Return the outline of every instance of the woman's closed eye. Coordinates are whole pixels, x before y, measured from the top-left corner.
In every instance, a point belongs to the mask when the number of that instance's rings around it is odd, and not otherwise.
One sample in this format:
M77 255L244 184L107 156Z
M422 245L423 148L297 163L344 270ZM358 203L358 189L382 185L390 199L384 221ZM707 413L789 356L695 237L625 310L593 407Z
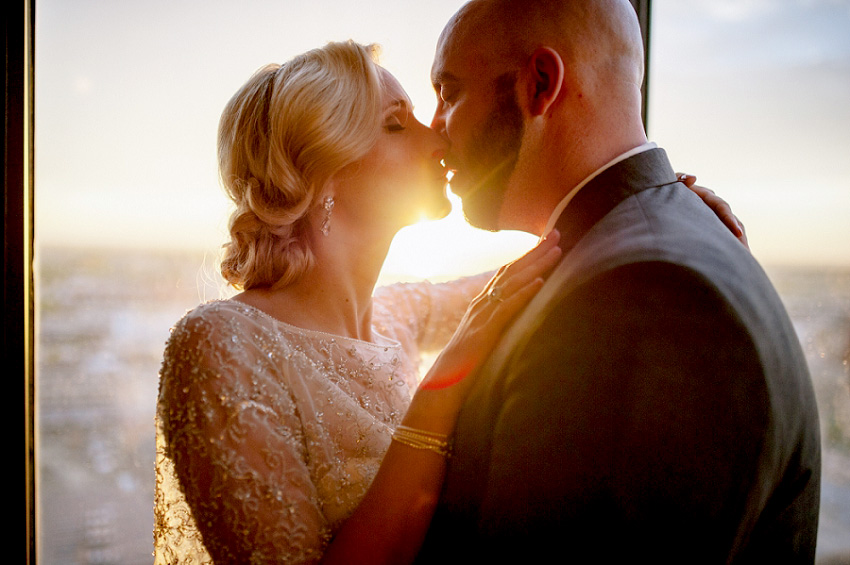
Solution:
M391 133L397 133L405 130L413 108L404 100L396 100L391 107L391 112L386 118L384 128Z
M393 117L385 123L384 127L387 131L391 133L395 133L403 131L406 129L404 124L397 118Z

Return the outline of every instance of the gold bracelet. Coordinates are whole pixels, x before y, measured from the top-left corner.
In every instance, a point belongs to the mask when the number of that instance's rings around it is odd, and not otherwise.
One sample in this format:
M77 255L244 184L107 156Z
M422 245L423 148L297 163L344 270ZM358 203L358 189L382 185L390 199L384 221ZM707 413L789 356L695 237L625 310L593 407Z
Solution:
M451 451L448 440L448 436L441 434L419 430L405 426L400 425L393 434L392 439L410 447L418 449L430 450L444 457L450 457Z
M412 428L404 425L398 425L396 431L407 434L430 439L442 442L448 442L448 435Z

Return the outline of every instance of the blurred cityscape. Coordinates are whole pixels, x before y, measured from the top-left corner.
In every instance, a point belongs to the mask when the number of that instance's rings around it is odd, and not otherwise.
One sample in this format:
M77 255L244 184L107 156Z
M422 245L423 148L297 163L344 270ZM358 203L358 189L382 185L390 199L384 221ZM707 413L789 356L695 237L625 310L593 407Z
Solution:
M151 564L154 478L154 414L161 354L171 326L188 310L200 302L220 297L221 286L215 270L215 257L184 253L42 249L37 258L38 339L37 348L37 431L39 563L49 564ZM850 563L850 419L850 270L775 269L769 271L794 321L810 365L820 409L824 447L824 479L818 559L820 564Z

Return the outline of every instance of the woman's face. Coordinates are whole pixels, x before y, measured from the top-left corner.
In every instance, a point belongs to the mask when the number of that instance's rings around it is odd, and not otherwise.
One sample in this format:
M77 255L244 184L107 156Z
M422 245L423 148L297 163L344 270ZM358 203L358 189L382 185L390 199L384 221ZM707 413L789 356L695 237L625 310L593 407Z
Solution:
M450 211L451 205L446 196L446 168L442 162L446 146L441 137L414 117L410 99L396 79L384 69L379 67L383 85L383 114L380 135L374 147L360 160L344 168L337 176L335 195L336 204L355 220L369 223L384 222L399 229L425 218L434 219L443 217Z

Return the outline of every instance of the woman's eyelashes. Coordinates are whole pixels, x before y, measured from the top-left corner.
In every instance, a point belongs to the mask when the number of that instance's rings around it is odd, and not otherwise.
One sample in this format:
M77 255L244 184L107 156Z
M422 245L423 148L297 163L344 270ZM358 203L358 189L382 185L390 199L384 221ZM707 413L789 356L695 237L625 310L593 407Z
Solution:
M391 133L396 133L405 130L405 126L397 117L393 117L384 126L387 131Z
M411 114L412 109L408 103L402 100L398 100L392 105L392 109L387 118L384 126L387 131L391 133L397 133L405 130Z

